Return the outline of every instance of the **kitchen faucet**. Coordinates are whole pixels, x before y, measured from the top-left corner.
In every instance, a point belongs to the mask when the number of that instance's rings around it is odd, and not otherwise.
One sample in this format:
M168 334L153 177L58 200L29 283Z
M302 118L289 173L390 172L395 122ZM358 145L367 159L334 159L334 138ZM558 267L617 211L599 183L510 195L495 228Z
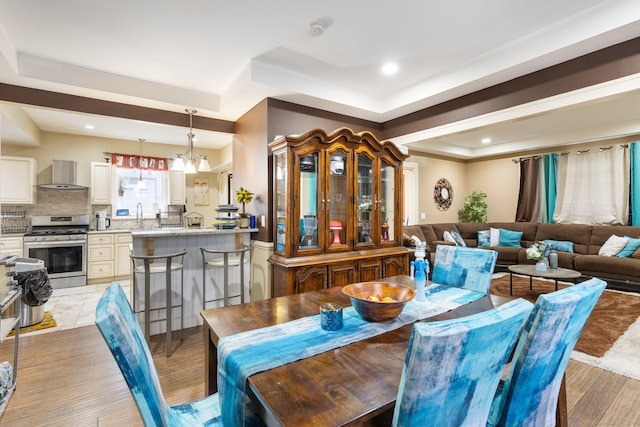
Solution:
M136 223L140 224L141 228L143 224L143 212L142 203L140 202L138 202L136 206Z

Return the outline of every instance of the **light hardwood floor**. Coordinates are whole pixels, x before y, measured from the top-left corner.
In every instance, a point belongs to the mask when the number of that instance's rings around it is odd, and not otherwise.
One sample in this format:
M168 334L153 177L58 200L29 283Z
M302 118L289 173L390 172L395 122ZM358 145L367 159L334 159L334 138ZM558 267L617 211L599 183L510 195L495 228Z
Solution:
M17 389L0 421L1 426L142 426L137 409L119 369L96 327L87 326L45 334L21 337ZM640 426L640 406L636 403L640 392L640 382L571 360L567 370L569 425L573 427L601 426L616 427ZM166 399L171 405L201 398L204 394L204 356L202 328L193 328L185 332L185 340L175 342L173 356L165 358L162 336L152 338L151 346ZM10 359L12 346L6 341L0 349L0 360Z

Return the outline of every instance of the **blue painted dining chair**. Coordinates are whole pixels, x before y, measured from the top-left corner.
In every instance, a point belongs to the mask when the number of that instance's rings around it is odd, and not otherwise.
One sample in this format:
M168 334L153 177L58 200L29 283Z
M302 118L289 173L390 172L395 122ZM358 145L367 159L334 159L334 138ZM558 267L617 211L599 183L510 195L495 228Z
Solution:
M436 247L432 277L433 282L450 286L458 287L487 294L488 293L498 254L496 251L483 249L442 245Z
M401 377L393 418L393 426L437 426L441 427L484 426L487 420L492 400L509 357L533 306L530 302L518 298L494 309L461 318L432 322L418 322L413 327Z
M130 389L145 426L164 426L168 427L189 426L222 426L220 402L217 393L196 401L174 406L170 406L166 403L161 388L157 371L143 333L123 290L119 284L109 286L97 305L96 314L96 323L115 359Z
M566 367L571 353L593 309L606 286L606 282L594 278L584 282L547 294L539 296L514 353L507 375L501 383L492 405L488 426L553 426L556 422L556 412L559 392Z

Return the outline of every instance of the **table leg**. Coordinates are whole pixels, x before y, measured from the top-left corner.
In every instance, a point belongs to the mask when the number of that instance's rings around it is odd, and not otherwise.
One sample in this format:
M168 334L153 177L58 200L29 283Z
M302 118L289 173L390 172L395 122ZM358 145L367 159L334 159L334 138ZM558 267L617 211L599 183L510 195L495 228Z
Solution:
M211 338L209 327L205 324L203 327L204 334L205 350L205 389L204 391L206 396L216 393L218 391L217 382L217 349Z
M514 273L510 272L510 295L514 295L512 293L513 280L512 282L513 274Z
M533 276L529 276L530 280L530 291L532 291L532 280Z
M558 291L558 281L559 280L555 279L555 291Z
M562 380L559 392L557 405L556 412L556 427L568 427L567 401L566 394L566 374L564 374Z

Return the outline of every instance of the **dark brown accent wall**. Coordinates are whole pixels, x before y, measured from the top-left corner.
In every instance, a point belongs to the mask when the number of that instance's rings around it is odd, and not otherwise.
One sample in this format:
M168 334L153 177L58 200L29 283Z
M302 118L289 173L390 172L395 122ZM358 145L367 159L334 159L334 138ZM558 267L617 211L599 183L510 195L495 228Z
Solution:
M262 214L266 219L266 227L260 229L257 236L251 236L259 241L272 242L271 219L271 184L269 154L267 131L268 111L268 100L263 100L240 118L236 123L236 132L233 145L233 183L231 191L234 196L236 190L242 186L255 194L254 200L247 206L247 210L252 214L256 215L259 225ZM235 204L235 198L231 201Z
M163 124L189 127L189 121L187 112L180 113L102 100L79 96L31 88L0 83L0 101L5 101L17 103L99 115L137 120ZM194 115L193 120L193 128L228 133L235 133L235 122L211 118Z

